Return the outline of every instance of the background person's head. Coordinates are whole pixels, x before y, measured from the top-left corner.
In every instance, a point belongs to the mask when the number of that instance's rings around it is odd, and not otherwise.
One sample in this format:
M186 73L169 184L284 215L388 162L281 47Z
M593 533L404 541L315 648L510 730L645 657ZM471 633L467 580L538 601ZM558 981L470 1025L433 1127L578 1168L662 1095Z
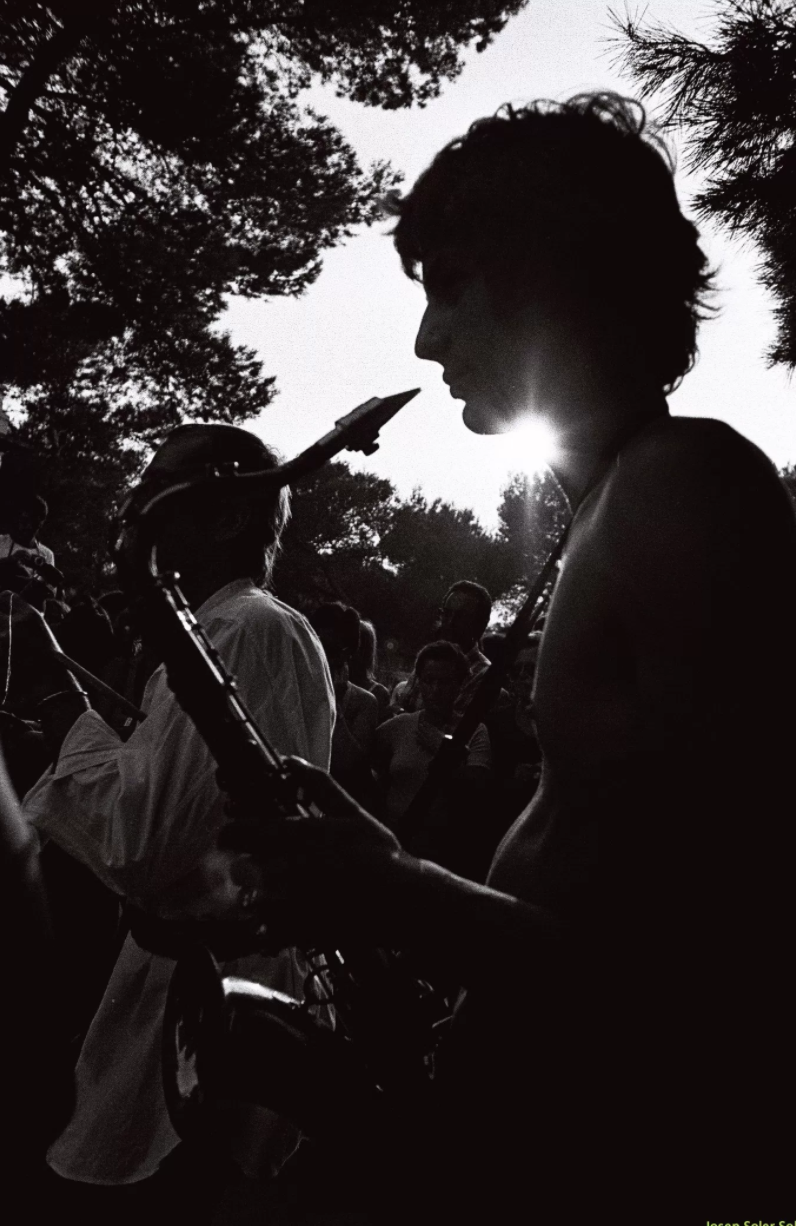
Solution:
M375 628L369 620L361 619L360 624L358 645L349 662L349 673L351 681L357 685L367 688L376 681L377 645L377 637Z
M456 644L465 652L471 651L481 638L487 627L491 615L492 603L489 593L482 585L469 580L461 580L451 586L443 599L439 612L436 626L437 636Z
M446 640L440 640L422 647L415 661L415 671L423 701L423 707L431 718L441 723L448 722L452 715L455 702L462 685L469 673L469 667L464 651L453 642Z
M360 619L357 610L340 602L327 602L317 607L308 619L322 644L335 686L339 686L347 680L350 661L358 649L360 634Z
M33 545L47 517L48 511L48 506L44 498L39 495L31 493L18 498L11 506L8 519L9 534L16 543L22 546L28 546Z
M265 585L270 579L279 544L280 537L289 516L290 498L286 487L249 499L221 499L206 490L194 496L188 495L167 509L158 539L158 559L161 569L177 569L189 586L206 587L209 575L211 592L236 578L251 578L256 584ZM226 424L185 424L172 431L158 449L143 474L140 487L153 491L185 478L202 475L208 466L236 463L240 472L252 472L275 467L279 461L277 453L248 431Z
M523 107L504 106L496 115L476 121L465 135L446 145L397 206L396 246L407 274L423 281L431 304L452 304L475 285L482 297L471 304L473 319L460 309L456 327L462 341L443 334L445 318L437 317L438 335L418 333L418 355L443 363L454 394L466 400L465 419L471 428L488 432L508 426L538 387L545 389L570 335L597 348L605 361L626 368L632 361L658 391L672 389L695 362L697 323L704 313L710 278L695 226L681 214L667 150L648 128L641 104L610 94L582 94L562 103L538 101ZM511 360L522 336L512 338L507 322L517 318L540 352L539 369L523 371ZM478 399L485 393L483 380L499 384L501 365L508 368L503 395L491 418ZM493 343L502 333L486 337L483 353L477 352L479 319L483 336L485 309L491 303L503 332L503 349ZM493 370L488 370L490 348L496 351Z
M535 675L541 638L541 632L532 632L506 672L505 685L515 701L521 704L528 705L530 701Z
M492 665L499 658L504 648L505 638L505 631L497 630L484 635L481 642L481 650Z

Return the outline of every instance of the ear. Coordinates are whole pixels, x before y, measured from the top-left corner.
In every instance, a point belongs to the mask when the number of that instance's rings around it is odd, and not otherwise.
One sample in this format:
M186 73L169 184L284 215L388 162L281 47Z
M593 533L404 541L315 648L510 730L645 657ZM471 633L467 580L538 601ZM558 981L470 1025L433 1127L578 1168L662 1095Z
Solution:
M234 539L247 529L251 520L252 510L251 506L242 501L241 503L225 506L214 518L213 534L217 541L224 541Z

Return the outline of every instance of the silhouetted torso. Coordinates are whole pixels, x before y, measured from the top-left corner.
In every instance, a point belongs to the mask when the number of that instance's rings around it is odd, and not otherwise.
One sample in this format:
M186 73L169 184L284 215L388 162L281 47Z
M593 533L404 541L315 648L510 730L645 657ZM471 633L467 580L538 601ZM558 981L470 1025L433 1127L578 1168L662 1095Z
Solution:
M597 1185L644 1189L662 1180L676 1190L701 1177L705 1189L764 1186L769 1163L780 1172L790 1169L781 1117L796 1085L787 1006L795 933L789 886L796 862L790 781L796 719L792 699L796 682L796 523L789 501L766 458L728 428L713 422L664 419L631 442L577 517L547 621L534 694L544 765L540 791L499 847L488 883L551 910L566 924L567 940L556 968L518 967L515 980L467 997L446 1060L461 1112L469 1096L473 1115L505 1120L507 1127L475 1143L491 1153L492 1181L534 1179L553 1207L598 1205Z

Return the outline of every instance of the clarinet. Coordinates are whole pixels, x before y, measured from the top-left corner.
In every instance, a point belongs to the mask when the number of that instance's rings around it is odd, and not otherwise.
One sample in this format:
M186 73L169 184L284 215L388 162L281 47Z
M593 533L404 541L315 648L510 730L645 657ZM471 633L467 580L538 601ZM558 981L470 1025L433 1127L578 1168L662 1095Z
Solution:
M276 949L267 925L244 897L237 916L222 920L161 921L134 914L130 930L148 949L178 957L164 1019L163 1054L165 1095L176 1131L183 1137L214 1130L214 1106L222 1099L254 1100L287 1117L310 1135L335 1134L342 1123L354 1135L423 1094L430 1079L438 1023L445 1017L441 999L427 982L415 974L404 954L366 946L304 950L309 967L302 1001L237 976L223 976L216 963L256 950L273 954ZM142 598L145 628L164 660L170 688L201 734L218 766L221 786L241 806L251 807L252 797L263 798L267 820L310 813L300 801L285 761L260 730L218 654L178 586L178 576L158 572L156 534L165 508L190 490L251 498L314 470L344 446L372 452L380 426L416 392L368 402L340 421L332 432L288 464L255 475L212 470L153 494L138 489L123 508L116 557ZM331 1003L336 1029L320 1023L319 1016Z

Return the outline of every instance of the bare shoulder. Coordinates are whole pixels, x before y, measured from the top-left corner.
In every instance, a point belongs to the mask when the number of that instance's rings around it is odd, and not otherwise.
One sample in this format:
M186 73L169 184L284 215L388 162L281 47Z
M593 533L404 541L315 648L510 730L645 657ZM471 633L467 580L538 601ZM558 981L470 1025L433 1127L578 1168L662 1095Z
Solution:
M684 531L699 535L740 531L744 536L768 527L789 532L795 522L792 506L772 462L758 447L726 424L712 419L666 418L641 433L623 449L599 499L599 519L626 534L678 540L682 549L689 543L678 536Z
M714 484L731 472L760 480L776 479L776 471L771 462L758 447L727 424L714 419L666 417L642 431L624 447L618 458L615 471L620 483L638 477L656 484L658 480L674 481L679 487L694 482Z
M377 709L378 705L377 700L373 694L361 687L349 681L349 691L353 699L358 707L364 709Z
M710 606L714 600L740 601L752 573L767 588L769 598L793 603L796 576L796 517L792 503L772 463L762 451L729 426L710 419L665 418L646 429L623 448L608 477L585 506L572 541L572 556L584 580L590 574L594 590L601 592L612 607L642 609L647 617L655 606L661 616L670 616L673 603Z

